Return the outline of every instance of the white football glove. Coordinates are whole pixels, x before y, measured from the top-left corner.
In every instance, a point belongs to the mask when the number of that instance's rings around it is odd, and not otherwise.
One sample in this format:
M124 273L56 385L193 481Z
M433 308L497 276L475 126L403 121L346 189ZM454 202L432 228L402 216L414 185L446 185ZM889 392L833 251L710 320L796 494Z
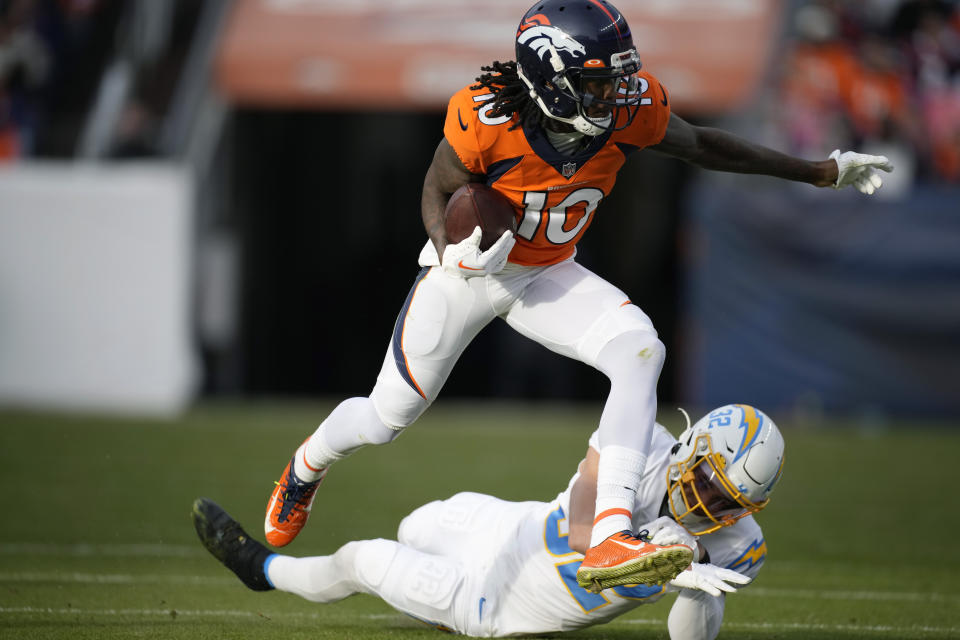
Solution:
M447 245L444 250L441 262L443 269L450 274L465 278L488 275L498 273L506 265L508 256L516 241L511 231L507 230L488 250L482 252L479 248L482 232L478 225L470 236L458 243Z
M694 563L668 583L680 588L701 590L714 596L720 596L722 592L732 593L737 591L736 587L729 583L740 585L749 583L752 579L732 570L722 568L712 564L704 564Z
M893 166L887 157L864 154L849 151L841 153L838 148L830 154L829 158L834 159L838 166L838 178L832 186L836 189L840 189L852 185L863 194L871 195L882 186L882 180L877 169L889 172L893 171Z
M663 546L675 544L682 544L691 548L694 552L694 562L700 559L700 548L695 537L671 518L666 516L663 516L645 525L640 528L647 531L651 543Z

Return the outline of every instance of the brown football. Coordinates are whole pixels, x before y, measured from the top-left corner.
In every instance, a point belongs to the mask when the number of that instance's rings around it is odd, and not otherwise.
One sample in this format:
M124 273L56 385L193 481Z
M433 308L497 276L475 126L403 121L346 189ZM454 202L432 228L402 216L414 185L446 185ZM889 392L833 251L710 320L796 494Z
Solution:
M515 211L509 200L496 190L481 183L468 183L453 193L446 207L445 214L445 229L448 243L454 244L470 236L476 226L480 226L482 233L480 250L488 250L507 229L516 233L517 227Z

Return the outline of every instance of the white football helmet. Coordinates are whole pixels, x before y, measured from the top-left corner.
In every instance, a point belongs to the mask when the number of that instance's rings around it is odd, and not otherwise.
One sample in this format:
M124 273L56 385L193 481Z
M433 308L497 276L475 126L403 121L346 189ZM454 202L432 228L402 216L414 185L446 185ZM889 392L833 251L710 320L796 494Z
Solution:
M775 423L762 412L748 405L726 405L713 411L685 430L672 450L667 473L668 503L674 519L695 536L713 532L765 507L772 489L781 476L784 456L784 440Z

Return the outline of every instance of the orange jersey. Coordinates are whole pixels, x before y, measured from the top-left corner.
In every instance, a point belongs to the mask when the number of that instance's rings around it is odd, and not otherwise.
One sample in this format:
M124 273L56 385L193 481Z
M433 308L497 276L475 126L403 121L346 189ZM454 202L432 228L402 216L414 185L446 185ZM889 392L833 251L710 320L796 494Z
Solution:
M541 131L527 131L523 126L509 131L516 117L490 117L488 106L475 110L476 106L492 96L486 88L471 90L468 86L455 93L449 103L444 130L445 137L469 172L486 176L486 183L507 196L515 207L518 224L515 246L508 257L510 262L531 266L555 264L571 257L577 243L591 223L598 203L612 190L617 173L631 152L661 142L670 116L668 95L662 85L650 74L639 72L641 104L632 123L625 129L596 137L581 151L571 156L556 151Z

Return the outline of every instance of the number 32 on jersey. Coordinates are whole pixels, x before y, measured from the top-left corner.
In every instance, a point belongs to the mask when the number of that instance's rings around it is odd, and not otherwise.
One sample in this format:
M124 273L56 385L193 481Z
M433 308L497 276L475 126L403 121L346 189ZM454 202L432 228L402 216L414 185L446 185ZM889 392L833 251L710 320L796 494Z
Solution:
M555 564L559 576L563 581L571 596L585 612L589 613L606 605L610 602L602 593L594 594L579 586L575 575L582 561L582 556L571 549L568 542L569 534L560 532L560 525L566 518L563 508L558 506L545 520L544 539L548 552L552 555L560 557L575 556ZM664 590L663 586L625 585L606 590L624 598L635 600L644 600L661 595Z

